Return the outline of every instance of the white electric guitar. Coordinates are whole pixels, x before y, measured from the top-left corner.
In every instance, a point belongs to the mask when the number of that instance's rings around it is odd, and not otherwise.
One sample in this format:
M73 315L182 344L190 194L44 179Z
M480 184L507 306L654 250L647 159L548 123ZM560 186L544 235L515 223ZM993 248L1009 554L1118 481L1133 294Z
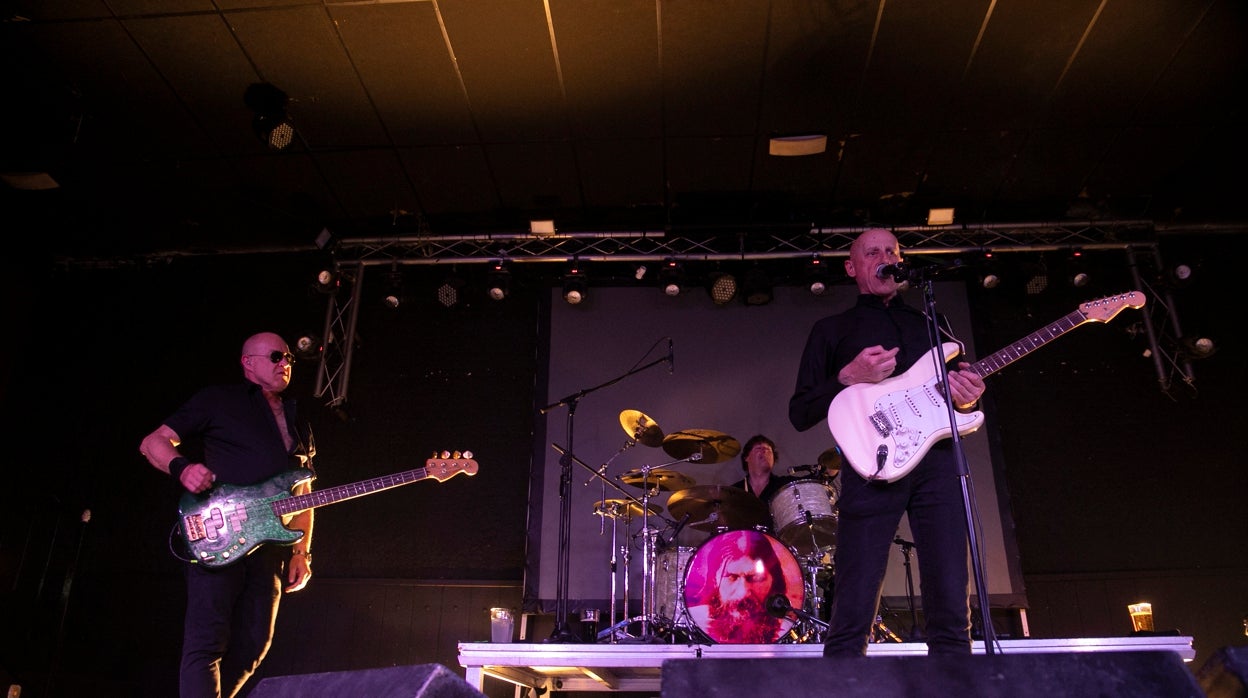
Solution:
M828 425L843 456L859 475L869 480L896 481L912 471L936 441L952 436L947 406L935 361L942 351L945 363L958 354L958 343L946 342L939 348L932 348L927 358L918 360L903 374L875 383L861 383L847 387L838 394L829 406ZM1140 309L1146 302L1141 291L1132 291L1082 303L1075 311L970 366L970 370L984 378L1086 322L1108 322L1125 308ZM977 430L984 422L983 412L954 413L958 433L964 435Z

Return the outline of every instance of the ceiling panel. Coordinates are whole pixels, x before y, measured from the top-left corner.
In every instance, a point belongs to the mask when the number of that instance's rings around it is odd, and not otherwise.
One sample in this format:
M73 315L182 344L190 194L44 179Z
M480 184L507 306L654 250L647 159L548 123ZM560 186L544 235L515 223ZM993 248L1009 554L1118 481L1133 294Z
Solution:
M1171 226L1240 225L1248 111L1248 6L1240 0L1156 0L1146 3L1105 3L1100 0L906 0L390 0L383 2L280 0L80 0L51 3L12 2L0 27L0 173L48 172L62 187L37 193L0 185L0 214L60 255L156 249L306 244L309 230L368 236L403 230L456 233L522 229L533 216L556 216L560 230L675 227L915 225L936 201L953 201L961 221L1007 222L1091 215L1153 216ZM243 93L262 80L285 92L298 137L289 152L268 152L253 132ZM768 156L769 136L826 133L828 151L804 158Z

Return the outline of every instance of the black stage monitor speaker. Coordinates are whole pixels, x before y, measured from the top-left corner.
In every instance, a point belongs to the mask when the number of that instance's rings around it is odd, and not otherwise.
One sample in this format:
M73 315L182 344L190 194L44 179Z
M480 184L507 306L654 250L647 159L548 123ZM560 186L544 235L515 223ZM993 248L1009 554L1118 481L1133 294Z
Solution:
M872 657L841 659L759 659L737 660L696 659L664 661L662 669L662 698L756 698L760 696L783 696L787 698L845 697L862 698L920 697L945 698L1046 698L1061 697L1204 698L1194 676L1176 653L1165 651L1091 652L962 656Z
M1222 648L1207 660L1196 675L1198 682L1209 698L1245 698L1248 694L1248 646L1233 647L1229 646Z
M344 697L373 698L485 698L484 694L441 664L424 664L364 670L308 674L266 678L259 682L247 698L340 698Z

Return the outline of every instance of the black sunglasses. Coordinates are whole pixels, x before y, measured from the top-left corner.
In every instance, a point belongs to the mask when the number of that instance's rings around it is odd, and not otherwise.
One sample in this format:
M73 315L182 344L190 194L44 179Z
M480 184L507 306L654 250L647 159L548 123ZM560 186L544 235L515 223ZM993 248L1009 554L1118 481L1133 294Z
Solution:
M256 355L258 354L246 355L250 357L259 356L266 356L273 364L277 364L284 359L290 364L296 363L294 355L288 352L274 351L266 355L262 354Z

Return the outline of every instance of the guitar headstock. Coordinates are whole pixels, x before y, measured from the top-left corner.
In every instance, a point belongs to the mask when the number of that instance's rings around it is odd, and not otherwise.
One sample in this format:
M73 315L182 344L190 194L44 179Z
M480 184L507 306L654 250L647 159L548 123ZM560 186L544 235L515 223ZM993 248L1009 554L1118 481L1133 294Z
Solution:
M1146 304L1146 298L1143 293L1137 290L1109 296L1080 304L1079 309L1088 321L1107 322L1114 318L1118 313L1127 308L1140 309Z
M427 475L441 482L460 473L465 473L471 476L476 474L478 470L478 463L472 459L472 451L459 452L443 451L434 453L432 457L426 461L425 469Z

